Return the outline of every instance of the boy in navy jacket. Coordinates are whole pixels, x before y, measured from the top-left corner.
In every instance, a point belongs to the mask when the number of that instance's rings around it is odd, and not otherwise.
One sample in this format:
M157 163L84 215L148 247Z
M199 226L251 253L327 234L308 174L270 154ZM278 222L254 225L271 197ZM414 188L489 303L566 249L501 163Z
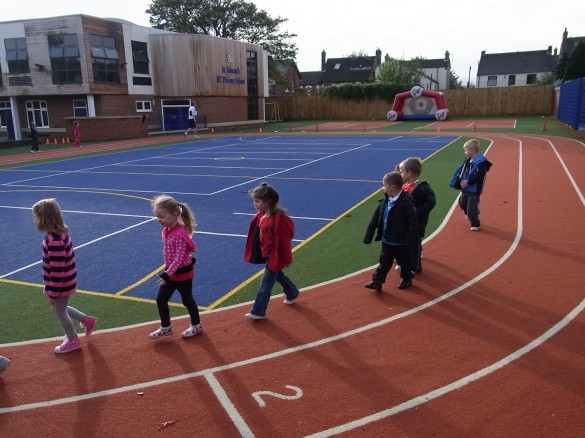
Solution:
M403 180L399 172L395 171L384 175L383 182L385 192L384 198L377 207L367 228L363 241L366 245L371 243L375 233L376 235L375 241L382 240L382 247L378 266L373 274L372 281L366 284L366 288L380 291L394 260L401 266L401 274L402 280L398 286L399 289L406 289L412 285L412 266L410 252L410 246L416 242L417 236L417 216L414 201L410 195L402 190Z
M465 214L471 225L471 231L478 231L480 228L479 210L480 196L483 191L486 175L492 165L483 154L479 154L480 144L479 139L471 139L464 144L465 158L458 167L453 176L450 187L461 190L461 194L458 200L459 205Z

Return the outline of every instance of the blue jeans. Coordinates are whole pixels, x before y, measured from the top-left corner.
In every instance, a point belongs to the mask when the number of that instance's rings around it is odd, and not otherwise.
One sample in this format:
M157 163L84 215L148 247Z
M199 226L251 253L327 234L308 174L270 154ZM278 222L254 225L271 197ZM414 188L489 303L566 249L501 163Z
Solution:
M265 316L267 307L270 299L273 286L277 281L282 287L287 299L295 299L299 294L299 290L289 277L281 270L277 272L272 271L266 268L263 274L260 287L256 299L250 313L260 316Z

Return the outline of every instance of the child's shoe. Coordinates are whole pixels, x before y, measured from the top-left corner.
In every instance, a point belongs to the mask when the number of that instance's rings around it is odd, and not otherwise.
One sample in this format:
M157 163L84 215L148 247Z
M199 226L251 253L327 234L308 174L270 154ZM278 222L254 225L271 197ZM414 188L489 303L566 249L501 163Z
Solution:
M244 315L249 319L256 320L264 319L267 317L263 316L257 315L251 312L249 312Z
M155 331L149 334L150 339L157 339L164 336L169 336L173 334L173 331L172 326L168 326L170 327L160 327Z
M98 320L97 318L90 316L86 316L80 323L81 326L85 329L85 333L86 337L91 335L93 331Z
M192 325L184 331L181 335L184 338L189 338L194 336L203 332L203 329L201 323L196 325Z
M284 304L289 305L290 305L294 304L297 298L299 298L300 292L300 290L296 297L292 298L291 299L287 298L284 300Z
M382 290L382 283L381 283L377 281L372 281L364 285L365 289L366 288L375 290L379 292Z
M4 357L0 356L0 374L1 374L7 369L11 362L9 359Z
M74 336L73 338L67 338L66 336L64 340L59 346L55 347L54 352L58 354L67 353L78 349L81 348L81 343L78 337Z

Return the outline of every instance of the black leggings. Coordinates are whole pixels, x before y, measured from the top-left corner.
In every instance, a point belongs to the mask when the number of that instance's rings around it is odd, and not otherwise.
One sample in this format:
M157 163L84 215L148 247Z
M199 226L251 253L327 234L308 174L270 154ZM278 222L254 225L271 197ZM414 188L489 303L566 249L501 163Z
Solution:
M183 305L187 308L190 316L192 325L196 325L200 323L199 310L192 293L192 279L181 281L178 282L167 281L165 285L160 286L156 300L160 316L162 327L168 327L171 325L170 316L170 312L168 303L175 290L178 290L181 296Z

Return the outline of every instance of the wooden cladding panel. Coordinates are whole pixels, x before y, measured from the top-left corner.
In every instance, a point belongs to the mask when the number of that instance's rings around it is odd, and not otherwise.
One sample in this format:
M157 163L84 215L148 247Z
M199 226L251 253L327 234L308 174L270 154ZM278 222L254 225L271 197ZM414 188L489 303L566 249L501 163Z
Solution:
M155 94L165 96L247 96L247 86L248 82L247 73L246 50L257 52L258 83L259 96L263 98L263 52L260 46L249 44L227 39L203 35L153 35L150 39L152 56L153 74L155 82Z

